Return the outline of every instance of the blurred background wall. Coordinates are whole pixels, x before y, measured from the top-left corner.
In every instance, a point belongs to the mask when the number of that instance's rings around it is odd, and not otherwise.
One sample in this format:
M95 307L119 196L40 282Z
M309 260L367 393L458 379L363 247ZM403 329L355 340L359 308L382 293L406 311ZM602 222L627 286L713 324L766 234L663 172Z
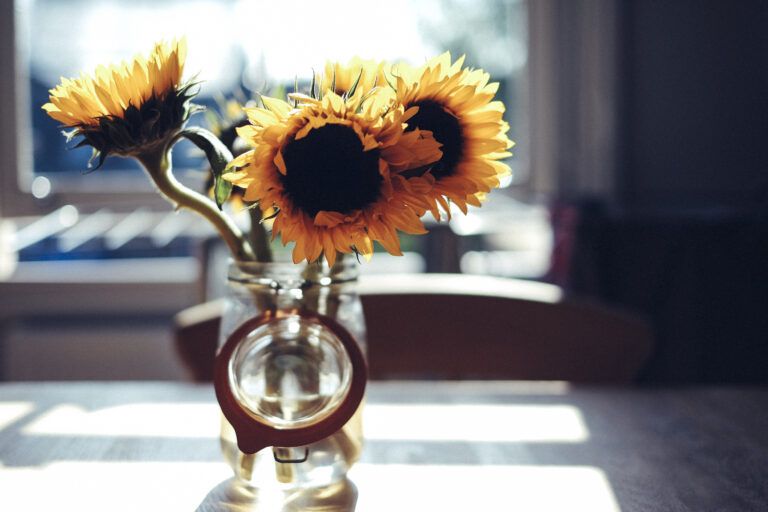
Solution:
M642 376L645 382L768 382L768 349L768 93L768 3L757 0L529 0L435 0L427 2L397 1L395 7L362 2L357 9L371 9L369 19L398 28L357 45L375 58L407 58L416 62L443 49L468 53L471 65L487 68L500 83L515 141L514 178L483 208L448 225L430 225L430 236L405 241L406 257L392 260L379 255L363 272L469 272L545 281L644 314L654 326L658 347ZM155 40L164 22L206 27L256 15L248 1L180 2L58 2L26 0L1 4L0 66L17 71L0 76L0 212L0 379L181 378L183 374L170 346L170 317L180 309L217 295L223 255L207 228L188 215L174 215L150 189L138 170L115 158L111 171L82 176L88 151L65 151L57 127L41 114L39 105L60 74L72 75L113 53L129 58L139 44L117 36L96 45L74 37L75 31L34 28L44 17L31 15L57 8L76 15L105 16L103 27L115 26L113 17L155 13L141 38ZM211 50L213 63L243 72L236 85L209 76L200 100L214 110L216 95L257 88L285 72L289 49L257 31L229 31L244 40L199 37L198 48ZM203 186L199 155L178 151L184 180ZM332 44L324 35L316 43L331 58L345 58L351 47L347 39ZM263 28L272 14L277 28L285 11L279 2L267 2L257 9ZM182 21L168 14L178 7L191 14Z
M757 1L640 1L614 3L616 18L615 156L610 185L595 193L568 190L559 197L577 212L579 218L569 271L562 279L574 291L588 294L644 312L653 322L657 336L658 348L644 375L649 382L767 382L768 359L768 144L768 3ZM570 173L567 166L561 172L565 181ZM582 114L589 118L595 110Z

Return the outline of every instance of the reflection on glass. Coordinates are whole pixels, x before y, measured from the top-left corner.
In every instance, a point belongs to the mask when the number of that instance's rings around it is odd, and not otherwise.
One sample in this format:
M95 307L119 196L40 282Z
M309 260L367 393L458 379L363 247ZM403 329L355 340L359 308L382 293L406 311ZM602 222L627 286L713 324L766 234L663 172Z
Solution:
M341 341L329 330L322 327L319 323L303 320L298 316L290 316L261 326L252 332L236 350L230 363L230 385L237 399L262 421L275 427L297 428L318 422L334 411L346 396L351 382L351 363Z

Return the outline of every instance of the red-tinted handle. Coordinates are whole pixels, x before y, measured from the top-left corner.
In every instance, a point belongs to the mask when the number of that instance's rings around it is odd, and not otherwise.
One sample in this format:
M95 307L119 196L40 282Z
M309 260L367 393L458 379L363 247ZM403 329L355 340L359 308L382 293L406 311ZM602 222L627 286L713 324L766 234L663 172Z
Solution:
M354 338L344 327L331 318L314 312L302 311L287 311L272 310L246 321L231 334L217 356L214 365L214 383L217 399L224 415L233 427L236 434L238 447L242 452L251 454L269 446L291 447L304 446L321 440L340 430L350 419L357 409L364 395L367 379L367 365L361 350ZM352 372L350 387L345 397L339 405L329 416L308 426L292 429L277 429L260 421L236 399L230 385L228 372L229 362L237 347L256 329L273 321L290 316L296 316L318 322L338 337L345 349L351 362Z

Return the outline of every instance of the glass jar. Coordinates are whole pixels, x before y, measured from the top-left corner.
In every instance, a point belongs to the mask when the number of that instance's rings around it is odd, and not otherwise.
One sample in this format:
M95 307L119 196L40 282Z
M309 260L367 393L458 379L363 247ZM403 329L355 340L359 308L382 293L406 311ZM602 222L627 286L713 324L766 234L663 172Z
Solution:
M356 290L358 265L354 258L340 257L334 266L284 263L230 262L228 276L228 286L221 326L219 348L244 323L271 311L280 318L253 331L250 336L259 338L244 349L235 351L231 359L238 369L231 378L234 395L249 409L269 418L278 429L287 421L299 425L302 420L332 407L348 383L350 370L342 347L323 337L318 327L291 313L298 311L317 313L333 320L347 330L365 354L365 326L362 305ZM331 488L345 482L347 472L360 457L362 446L362 402L348 422L333 434L308 446L291 448L267 447L253 454L243 453L238 447L235 431L229 421L222 415L221 445L224 456L239 483L255 494L276 489L284 493L305 489Z

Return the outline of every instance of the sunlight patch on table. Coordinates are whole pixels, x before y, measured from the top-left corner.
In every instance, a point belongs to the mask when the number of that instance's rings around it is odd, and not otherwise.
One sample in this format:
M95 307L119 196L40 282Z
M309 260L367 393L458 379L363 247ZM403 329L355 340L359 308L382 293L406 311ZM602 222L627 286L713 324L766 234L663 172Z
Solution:
M0 430L4 429L8 426L25 416L34 410L34 404L30 402L2 402L0 405Z
M572 383L565 381L495 381L491 380L441 381L430 382L426 388L424 381L410 380L393 380L369 382L370 388L378 392L413 395L414 392L422 392L426 389L431 396L448 396L457 401L468 400L475 402L482 402L491 397L500 395L541 396L559 396L568 395L572 390Z
M110 512L154 510L173 511L193 511L217 483L231 476L231 470L223 463L185 462L181 463L107 462L57 462L46 466L30 468L3 467L0 482L0 501L2 510L16 511L49 510L76 510L80 512Z
M394 510L412 510L417 511L438 510L442 512L490 511L503 510L533 512L621 512L620 507L605 473L598 468L587 466L499 466L383 465L359 464L352 469L350 476L359 489L357 509L362 512L390 512Z
M393 405L371 405L364 410L365 439L378 440L475 441L488 442L584 442L588 440L589 434L582 415L578 408L567 405L466 405L444 404L419 404Z
M532 512L622 512L604 472L597 468L586 466L495 466L389 465L357 464L349 474L359 491L356 510L362 512L390 512L394 510L461 512L480 510L510 510ZM0 482L3 510L67 510L113 512L145 510L186 511L194 510L214 487L232 475L224 463L58 462L46 466L30 468L3 467Z
M589 439L589 433L579 408L567 405L518 405L396 404L368 404L364 410L365 437L370 440L419 440L445 442L453 441L468 442L557 442L570 443L583 442ZM136 403L90 410L74 404L59 405L41 415L25 427L22 432L28 435L63 435L105 437L215 438L219 436L221 415L217 404L209 403ZM24 410L18 407L6 409L17 414L25 414ZM0 408L0 421L3 416Z
M185 438L209 438L218 437L220 428L220 410L216 403L188 403L180 404L158 403L135 403L92 410L88 410L78 405L66 404L54 407L24 428L23 433L38 435L83 435L99 437L162 437Z

